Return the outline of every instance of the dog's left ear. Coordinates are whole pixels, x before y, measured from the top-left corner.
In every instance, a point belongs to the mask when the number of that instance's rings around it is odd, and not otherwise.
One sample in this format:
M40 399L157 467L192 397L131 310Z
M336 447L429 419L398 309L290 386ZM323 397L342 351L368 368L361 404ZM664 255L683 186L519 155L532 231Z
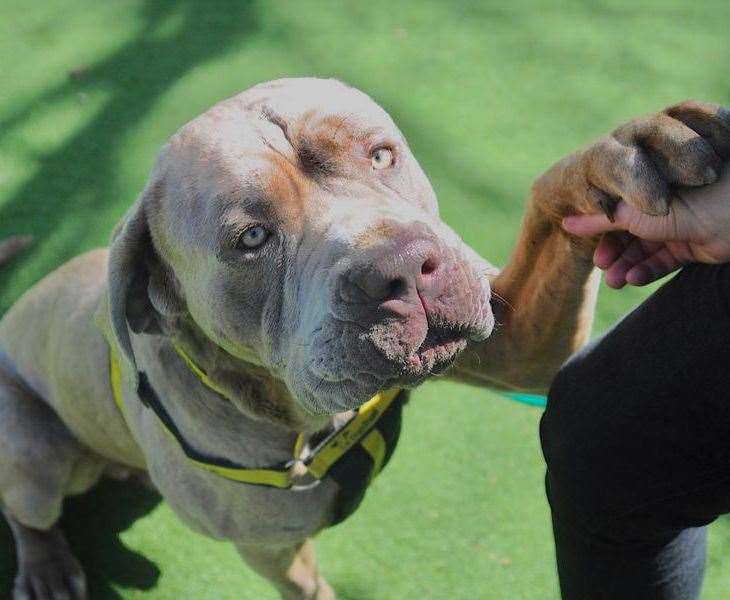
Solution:
M176 316L184 312L184 304L179 291L179 287L172 271L162 260L155 247L149 228L148 212L163 190L163 184L152 180L140 197L113 234L108 264L109 307L112 330L122 352L136 373L137 367L131 342L130 332L155 334L161 332L160 326L163 320Z

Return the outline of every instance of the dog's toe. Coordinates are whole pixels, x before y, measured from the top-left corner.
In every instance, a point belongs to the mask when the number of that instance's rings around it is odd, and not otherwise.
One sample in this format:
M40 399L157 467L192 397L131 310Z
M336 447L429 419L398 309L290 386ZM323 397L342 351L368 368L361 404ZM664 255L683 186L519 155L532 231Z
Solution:
M13 594L13 600L86 600L87 598L85 578L80 566L73 557L66 557L62 560L57 560L42 562L24 566L16 578Z

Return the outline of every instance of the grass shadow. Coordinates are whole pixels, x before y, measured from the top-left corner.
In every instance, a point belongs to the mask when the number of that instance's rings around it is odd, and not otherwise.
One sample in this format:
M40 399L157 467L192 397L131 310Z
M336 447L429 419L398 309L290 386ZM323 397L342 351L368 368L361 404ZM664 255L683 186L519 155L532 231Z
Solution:
M87 123L39 158L37 171L0 207L0 240L17 233L32 234L36 239L35 253L54 235L53 262L57 265L72 257L90 243L98 243L98 221L114 203L103 204L114 192L119 151L125 134L133 129L170 87L193 68L225 52L235 43L245 41L257 29L257 20L250 0L236 2L181 0L150 0L141 6L143 26L133 38L99 62L83 66L69 74L65 82L38 95L0 122L0 131L9 132L29 121L39 109L70 97L74 98L96 89L107 90L108 98ZM3 268L0 277L6 279L23 266L23 260ZM1 315L8 306L0 306Z

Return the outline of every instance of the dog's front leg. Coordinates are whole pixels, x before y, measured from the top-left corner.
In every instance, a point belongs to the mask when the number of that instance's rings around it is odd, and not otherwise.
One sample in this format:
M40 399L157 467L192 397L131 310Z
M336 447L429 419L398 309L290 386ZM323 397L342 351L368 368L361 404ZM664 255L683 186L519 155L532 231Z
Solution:
M290 546L274 546L237 544L237 549L249 566L272 583L277 589L284 600L335 600L335 593L323 577L319 574L312 540L308 539L299 544Z
M689 101L626 123L597 142L557 163L535 182L517 245L508 265L493 281L497 327L492 337L464 352L452 373L464 381L492 387L544 392L562 363L589 338L599 278L593 268L592 256L598 240L571 238L560 226L565 215L604 212L611 218L616 205L621 200L648 215L668 214L675 186L700 186L716 182L723 160L730 158L730 112L716 105Z
M5 517L15 538L18 567L18 573L15 580L13 595L13 600L29 600L46 598L52 600L64 598L70 600L83 600L87 598L86 581L82 568L73 554L63 533L57 526L44 530L33 529L22 524L10 514L5 511Z
M544 393L562 363L587 341L591 328L599 281L598 272L593 268L592 257L595 244L574 242L561 230L560 226L547 216L534 196L528 206L516 249L507 267L492 281L493 301L496 323L495 331L486 341L471 345L459 358L449 374L467 383L500 389L516 389L533 393Z

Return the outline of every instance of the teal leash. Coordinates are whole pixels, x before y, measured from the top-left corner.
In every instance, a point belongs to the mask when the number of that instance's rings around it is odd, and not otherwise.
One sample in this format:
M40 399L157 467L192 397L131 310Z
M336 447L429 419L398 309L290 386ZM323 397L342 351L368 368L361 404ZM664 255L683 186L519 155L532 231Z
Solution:
M543 395L526 394L514 392L500 392L500 394L509 399L532 406L545 408L547 401L547 397Z

